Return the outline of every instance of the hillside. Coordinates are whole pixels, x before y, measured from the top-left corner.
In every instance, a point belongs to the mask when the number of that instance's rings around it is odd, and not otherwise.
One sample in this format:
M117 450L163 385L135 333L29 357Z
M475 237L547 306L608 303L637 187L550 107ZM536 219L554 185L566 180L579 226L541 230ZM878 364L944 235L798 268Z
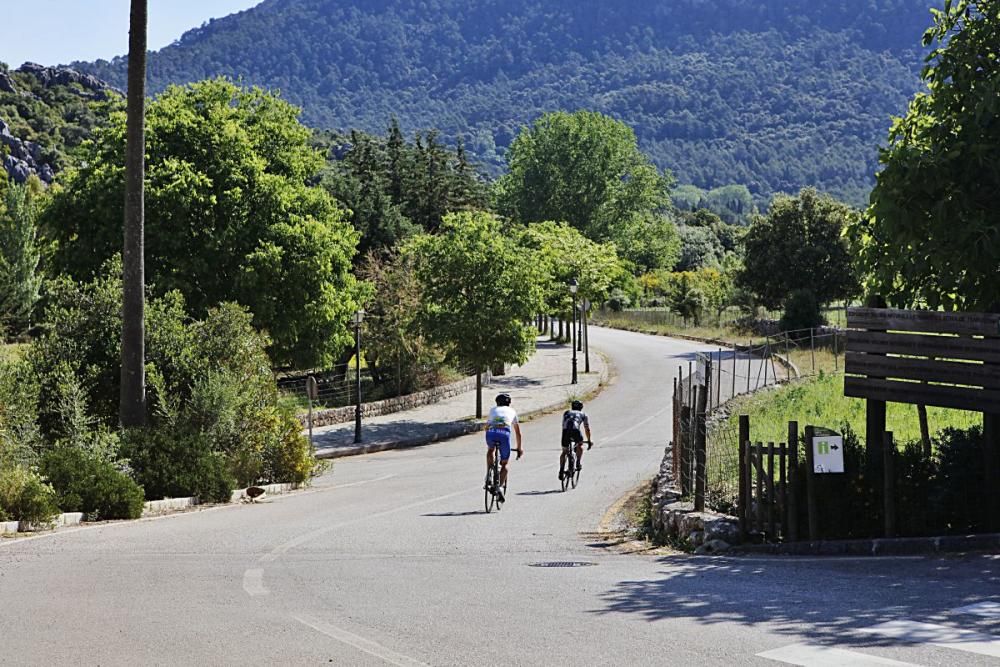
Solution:
M33 174L48 184L57 173L72 163L74 150L89 137L94 128L106 122L111 111L125 108L120 93L94 77L67 68L53 68L27 63L14 72L0 62L0 167L16 182L23 182Z
M811 184L858 204L865 199L891 114L900 114L918 85L919 39L930 20L928 0L843 0L821 4L803 0L676 0L668 4L635 0L377 0L267 0L254 9L206 24L150 58L151 89L222 74L274 89L305 108L304 120L320 128L381 131L394 113L405 131L437 126L445 137L463 136L471 153L495 173L503 167L503 153L520 127L547 110L589 108L620 118L634 126L643 147L661 167L673 169L680 182L709 188L730 183L746 184L757 198ZM121 58L74 66L124 86L126 62Z

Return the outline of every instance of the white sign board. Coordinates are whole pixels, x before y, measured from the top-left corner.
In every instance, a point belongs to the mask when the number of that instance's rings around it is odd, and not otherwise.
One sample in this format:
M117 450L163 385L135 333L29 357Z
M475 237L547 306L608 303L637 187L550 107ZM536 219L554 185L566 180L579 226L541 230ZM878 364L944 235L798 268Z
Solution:
M843 448L843 436L837 435L835 436L817 436L813 438L813 464L814 472L818 474L827 473L844 473Z

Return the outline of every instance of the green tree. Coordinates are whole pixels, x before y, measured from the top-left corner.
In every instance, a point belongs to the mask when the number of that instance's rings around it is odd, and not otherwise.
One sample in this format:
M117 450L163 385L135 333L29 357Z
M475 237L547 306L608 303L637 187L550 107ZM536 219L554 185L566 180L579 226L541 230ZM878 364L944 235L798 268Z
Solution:
M464 212L446 215L438 234L414 237L403 250L414 258L417 277L423 286L424 302L420 317L420 325L427 338L445 350L447 359L458 365L472 368L480 372L502 363L523 363L533 349L536 332L527 322L539 311L542 299L541 276L529 253L522 250L503 232L499 219L485 212ZM481 387L477 394L477 416L482 417Z
M686 320L692 320L697 327L701 311L705 303L705 296L701 290L696 287L690 273L681 273L675 288L669 296L670 309Z
M352 341L346 320L357 307L358 286L350 271L358 236L343 219L343 213L324 189L307 185L323 164L323 156L308 145L310 131L298 122L296 108L260 89L245 90L221 79L172 88L150 105L147 113L146 276L158 294L179 289L196 318L221 301L236 301L250 308L256 327L267 330L273 342L271 351L274 362L308 367L326 364ZM125 117L116 114L108 128L97 132L93 143L87 146L83 167L70 175L46 212L47 227L59 242L56 265L80 280L95 276L103 261L121 250Z
M662 174L639 149L634 132L628 125L596 112L579 111L575 113L557 112L543 115L529 128L523 129L511 146L509 154L510 171L496 182L496 204L502 213L520 222L529 223L551 220L565 220L594 240L603 241L614 239L620 228L646 220L646 216L666 209L669 205L669 188L672 180L669 174Z
M636 218L628 224L617 226L612 238L622 258L631 263L636 273L643 273L660 269L672 269L681 257L682 242L676 226L670 219L661 215L650 215Z
M743 237L744 265L737 275L737 286L745 289L755 296L764 307L775 309L783 307L790 294L798 290L810 290L819 305L857 294L858 284L854 265L842 232L852 213L851 208L811 189L803 189L797 197L777 196L765 216L756 218Z
M35 306L39 299L43 279L39 269L41 254L37 225L39 192L28 185L23 186L10 184L3 196L4 208L0 210L0 330L5 329L10 333L21 333L29 327Z
M932 45L922 76L928 91L915 95L905 116L896 120L890 130L888 146L880 151L881 169L866 212L850 231L865 277L867 290L901 307L923 305L932 308L982 310L1000 309L1000 283L996 276L1000 260L1000 230L997 214L1000 209L1000 172L996 167L1000 146L1000 61L996 55L1000 38L1000 1L948 0L942 10L934 10L934 24L924 35L924 45Z

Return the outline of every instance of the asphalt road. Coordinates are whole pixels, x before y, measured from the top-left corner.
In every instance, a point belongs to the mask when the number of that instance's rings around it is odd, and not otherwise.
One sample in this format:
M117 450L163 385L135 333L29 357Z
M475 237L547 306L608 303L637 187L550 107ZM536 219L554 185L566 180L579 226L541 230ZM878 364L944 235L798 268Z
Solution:
M217 508L166 518L64 531L34 539L0 542L0 664L201 665L334 664L347 665L751 665L1000 664L1000 557L861 559L659 557L624 555L594 545L592 534L610 504L657 469L667 436L671 375L697 346L627 332L593 329L591 342L609 355L619 373L617 381L588 406L598 446L586 455L580 488L566 493L557 492L558 416L524 424L526 457L512 466L508 502L500 513L482 513L484 452L480 434L421 448L339 460L310 490L256 504ZM539 563L589 562L581 567L535 567Z

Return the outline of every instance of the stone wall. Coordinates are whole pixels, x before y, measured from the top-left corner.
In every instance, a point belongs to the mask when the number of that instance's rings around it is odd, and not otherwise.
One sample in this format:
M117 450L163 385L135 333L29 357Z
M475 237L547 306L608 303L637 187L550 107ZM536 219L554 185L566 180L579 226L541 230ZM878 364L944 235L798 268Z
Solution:
M476 389L476 377L472 376L459 381L427 390L406 395L362 404L361 408L362 418L368 418L403 411L437 402ZM355 405L336 408L313 411L313 426L317 427L349 422L355 418ZM298 417L304 428L308 427L308 416L301 413ZM483 386L488 386L492 379L491 373L484 373Z

